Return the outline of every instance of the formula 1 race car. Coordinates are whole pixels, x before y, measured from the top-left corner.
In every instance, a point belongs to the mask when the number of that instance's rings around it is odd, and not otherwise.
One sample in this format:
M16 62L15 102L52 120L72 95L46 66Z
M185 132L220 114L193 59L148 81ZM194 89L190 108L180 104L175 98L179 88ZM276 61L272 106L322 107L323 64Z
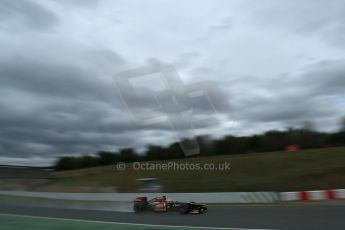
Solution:
M183 202L173 201L166 198L166 196L162 196L160 197L156 197L150 200L147 200L147 197L138 197L134 199L133 211L137 213L145 211L163 212L174 211L178 211L182 214L200 214L204 213L208 210L207 209L206 205L193 202L187 202L189 203Z

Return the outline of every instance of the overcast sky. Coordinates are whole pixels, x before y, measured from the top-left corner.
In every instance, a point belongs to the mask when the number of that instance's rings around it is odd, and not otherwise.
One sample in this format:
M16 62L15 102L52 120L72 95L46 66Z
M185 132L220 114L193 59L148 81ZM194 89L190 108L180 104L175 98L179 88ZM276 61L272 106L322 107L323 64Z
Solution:
M169 63L175 66L181 79L186 85L207 80L215 81L223 91L224 100L230 105L219 112L220 122L210 128L194 130L198 134L209 134L216 137L228 134L237 135L248 135L274 129L283 129L287 127L300 127L306 120L314 122L317 130L333 131L339 128L339 121L345 112L345 1L339 0L294 0L211 1L111 0L39 0L0 0L0 164L46 165L52 163L57 156L90 153L100 150L114 150L126 147L134 147L141 150L149 143L164 145L177 140L166 121L146 125L133 119L129 114L114 86L112 77L115 73L155 63ZM207 105L195 99L193 113L207 118L213 114L205 112ZM138 107L151 108L153 92L135 103ZM154 80L145 82L152 91L159 82Z

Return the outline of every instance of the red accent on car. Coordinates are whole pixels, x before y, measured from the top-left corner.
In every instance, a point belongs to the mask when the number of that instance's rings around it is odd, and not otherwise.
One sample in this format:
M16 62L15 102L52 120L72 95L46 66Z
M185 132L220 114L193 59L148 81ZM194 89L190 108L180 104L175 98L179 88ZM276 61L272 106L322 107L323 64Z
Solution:
M285 151L297 151L301 148L300 147L299 145L287 145L289 146L285 146Z

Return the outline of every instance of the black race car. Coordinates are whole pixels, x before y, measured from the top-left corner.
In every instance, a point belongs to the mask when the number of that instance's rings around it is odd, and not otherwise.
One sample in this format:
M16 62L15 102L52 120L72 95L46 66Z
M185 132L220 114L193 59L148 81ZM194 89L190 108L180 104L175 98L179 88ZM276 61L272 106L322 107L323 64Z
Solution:
M166 200L166 196L162 196L160 197L156 197L150 200L147 199L147 197L138 197L134 199L134 203L133 208L134 212L139 213L139 212L148 211L161 212L176 211L180 212L182 214L200 214L204 213L208 210L207 209L206 205L193 202L182 202L174 201L167 199Z

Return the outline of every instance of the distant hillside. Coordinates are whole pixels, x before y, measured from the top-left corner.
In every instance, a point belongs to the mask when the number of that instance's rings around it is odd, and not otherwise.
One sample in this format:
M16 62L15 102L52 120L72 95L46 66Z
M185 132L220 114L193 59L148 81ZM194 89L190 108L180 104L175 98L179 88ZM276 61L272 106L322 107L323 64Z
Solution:
M181 163L185 162L190 163L212 163L216 164L226 162L231 163L231 170L225 171L136 171L131 168L131 164L127 164L127 170L121 172L116 170L115 166L108 166L77 170L65 171L55 173L57 179L51 182L35 188L37 190L43 190L47 191L57 189L67 190L77 186L91 188L117 188L118 191L125 192L132 192L136 190L135 178L156 177L160 179L165 188L166 192L198 192L221 191L260 191L264 190L279 191L323 189L332 188L345 188L345 148L323 148L325 149L304 150L293 152L275 152L232 155L194 158L174 160L174 162ZM166 161L156 161L156 163Z

